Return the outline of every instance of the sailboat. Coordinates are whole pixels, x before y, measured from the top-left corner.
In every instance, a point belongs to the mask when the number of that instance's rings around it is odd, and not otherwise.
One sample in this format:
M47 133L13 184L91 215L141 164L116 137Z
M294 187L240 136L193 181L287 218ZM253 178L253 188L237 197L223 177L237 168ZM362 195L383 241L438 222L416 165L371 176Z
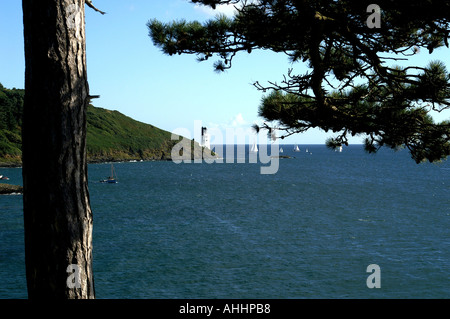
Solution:
M118 183L117 180L117 176L115 172L113 164L111 164L111 174L107 179L99 181L102 183L109 183L113 184Z
M255 141L251 148L250 152L256 153L257 151L258 153L258 148L256 143Z
M283 148L280 148L279 153L283 153L284 152Z
M294 152L300 152L300 150L297 144L294 148Z

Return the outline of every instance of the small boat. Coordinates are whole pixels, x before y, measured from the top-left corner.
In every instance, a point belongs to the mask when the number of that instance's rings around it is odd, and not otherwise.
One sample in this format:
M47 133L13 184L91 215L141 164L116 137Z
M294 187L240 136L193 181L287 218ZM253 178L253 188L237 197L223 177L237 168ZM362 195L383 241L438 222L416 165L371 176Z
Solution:
M1 175L0 176L0 180L9 180L9 178L5 176Z
M280 148L279 153L283 153L284 152L283 148Z
M294 148L294 152L300 152L300 150L297 144Z
M117 180L117 176L115 172L113 164L111 164L111 175L106 179L99 181L102 183L108 183L113 184L118 183Z

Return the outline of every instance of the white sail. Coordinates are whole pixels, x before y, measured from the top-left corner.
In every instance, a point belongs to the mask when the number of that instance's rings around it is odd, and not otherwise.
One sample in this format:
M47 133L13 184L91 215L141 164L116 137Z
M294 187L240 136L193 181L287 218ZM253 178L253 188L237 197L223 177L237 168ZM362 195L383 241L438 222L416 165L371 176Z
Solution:
M251 152L258 152L258 148L256 142L252 145Z
M294 152L300 152L300 150L297 144L294 148Z

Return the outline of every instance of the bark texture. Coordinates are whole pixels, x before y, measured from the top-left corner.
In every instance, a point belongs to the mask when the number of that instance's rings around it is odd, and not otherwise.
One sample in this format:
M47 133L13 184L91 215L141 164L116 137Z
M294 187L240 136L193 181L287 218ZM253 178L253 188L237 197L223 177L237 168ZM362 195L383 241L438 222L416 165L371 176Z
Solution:
M95 298L92 265L92 228L93 222L87 183L86 136L86 113L89 100L89 92L86 67L86 49L84 0L23 0L25 51L26 68L25 85L26 90L23 123L23 164L26 273L29 298L57 298L64 299ZM73 265L79 270L79 276L72 276L74 285L68 285L68 278L72 275Z

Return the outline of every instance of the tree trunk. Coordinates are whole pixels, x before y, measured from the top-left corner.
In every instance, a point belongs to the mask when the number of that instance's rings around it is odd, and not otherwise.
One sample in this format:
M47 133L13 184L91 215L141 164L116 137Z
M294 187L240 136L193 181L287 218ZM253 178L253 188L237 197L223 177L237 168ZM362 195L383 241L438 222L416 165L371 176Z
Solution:
M25 75L25 95L23 125L23 154L24 210L26 273L29 298L59 298L64 299L95 298L92 265L92 215L87 184L86 131L86 112L89 101L89 92L87 79L85 45L85 23L84 0L23 0L25 51L26 68Z

